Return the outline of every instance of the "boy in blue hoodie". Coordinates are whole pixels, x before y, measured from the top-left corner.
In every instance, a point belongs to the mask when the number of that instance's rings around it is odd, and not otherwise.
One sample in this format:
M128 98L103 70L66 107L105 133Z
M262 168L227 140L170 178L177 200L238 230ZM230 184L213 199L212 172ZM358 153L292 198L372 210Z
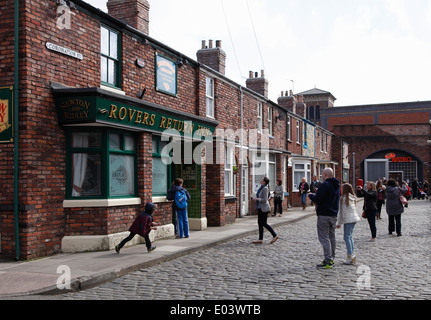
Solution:
M186 203L191 199L189 192L183 187L184 180L177 178L174 182L172 189L168 191L167 200L173 201L173 210L176 215L176 233L179 238L189 238L189 227L187 209L187 204L183 208L179 208L177 204L176 197L178 192L181 192L185 197L185 201Z
M320 186L316 194L309 194L309 198L316 204L316 210L318 218L317 227L319 240L323 247L325 257L322 263L316 266L319 268L330 269L334 264L336 244L335 232L338 213L339 209L340 193L340 182L334 176L334 171L330 168L326 168L322 174L324 181Z

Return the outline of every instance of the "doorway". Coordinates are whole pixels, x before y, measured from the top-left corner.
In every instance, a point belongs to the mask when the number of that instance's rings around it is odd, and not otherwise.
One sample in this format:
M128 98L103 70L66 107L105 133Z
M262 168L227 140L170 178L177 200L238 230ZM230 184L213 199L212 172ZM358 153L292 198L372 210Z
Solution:
M242 202L241 215L246 217L249 213L249 180L248 176L249 174L249 170L248 165L243 165L241 170L242 170L241 192Z
M398 181L399 186L403 185L402 184L403 178L403 172L390 172L389 175L389 179L394 179L397 183Z

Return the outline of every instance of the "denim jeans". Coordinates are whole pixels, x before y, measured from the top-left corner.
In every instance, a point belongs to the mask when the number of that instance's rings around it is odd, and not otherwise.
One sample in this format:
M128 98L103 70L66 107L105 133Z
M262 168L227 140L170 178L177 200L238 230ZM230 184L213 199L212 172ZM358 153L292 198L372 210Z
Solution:
M344 227L344 240L346 244L347 252L348 255L353 255L354 253L354 248L353 233L356 223L352 223L348 224L345 224Z

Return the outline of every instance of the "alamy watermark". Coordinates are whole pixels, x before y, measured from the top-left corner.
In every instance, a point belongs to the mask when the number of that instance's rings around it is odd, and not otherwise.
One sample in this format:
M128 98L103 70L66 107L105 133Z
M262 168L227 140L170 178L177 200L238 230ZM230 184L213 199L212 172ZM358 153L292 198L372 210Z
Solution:
M357 270L357 274L360 275L357 280L357 286L358 290L370 290L371 288L371 268L368 266L364 265L360 265Z
M169 129L162 132L161 141L165 143L161 151L162 160L165 165L178 164L191 164L195 163L199 165L203 164L238 165L247 165L251 161L256 175L264 175L267 169L264 163L268 160L270 151L269 142L269 130L266 129L258 131L257 129L247 130L239 129L234 131L230 129L226 130L221 129L217 129L214 135L198 130L193 134L182 136L178 130L173 129ZM239 149L237 158L226 152L232 153L236 148Z
M71 270L69 266L65 265L62 265L57 268L57 274L61 275L58 277L56 285L59 290L70 290L71 288Z
M61 30L66 29L71 29L71 18L76 14L70 10L73 8L75 8L74 4L71 2L63 0L56 0L59 5L57 8L57 15L59 15L57 18L57 28ZM69 2L70 6L68 4Z

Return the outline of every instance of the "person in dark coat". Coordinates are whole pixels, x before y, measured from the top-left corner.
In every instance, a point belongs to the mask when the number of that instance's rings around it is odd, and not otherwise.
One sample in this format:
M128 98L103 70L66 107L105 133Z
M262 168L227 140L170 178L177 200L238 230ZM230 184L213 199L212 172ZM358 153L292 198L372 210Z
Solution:
M120 253L121 248L128 242L131 241L137 234L145 238L146 246L149 253L157 248L152 245L151 241L149 237L151 230L157 230L156 226L160 226L162 224L153 222L152 214L157 210L157 206L152 203L147 203L145 207L145 211L138 215L134 222L130 228L130 235L126 238L118 245L115 248L116 252Z
M364 205L363 210L364 210L370 227L371 233L371 237L370 241L375 241L377 233L376 223L376 219L378 210L377 205L378 195L375 182L367 182L367 192L360 186L357 187L357 196L365 198Z
M403 188L399 188L395 180L391 179L388 183L388 186L386 190L386 197L387 199L386 210L389 217L389 235L396 231L397 235L401 237L401 216L404 211L404 207L400 200L400 195L404 195L409 191L404 184Z

